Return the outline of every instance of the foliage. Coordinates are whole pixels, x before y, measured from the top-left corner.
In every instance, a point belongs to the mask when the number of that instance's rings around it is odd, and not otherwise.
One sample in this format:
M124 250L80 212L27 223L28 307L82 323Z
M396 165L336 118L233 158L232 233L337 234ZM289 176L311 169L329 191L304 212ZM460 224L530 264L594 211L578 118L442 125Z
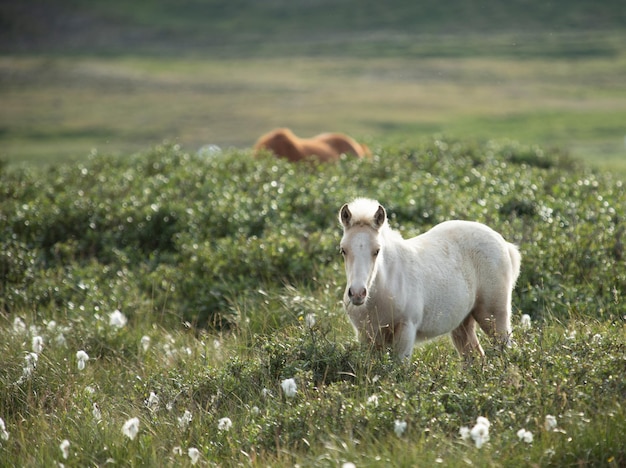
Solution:
M181 465L189 448L198 448L202 463L318 466L344 463L414 465L444 463L565 465L570 464L626 464L623 397L625 364L623 298L626 282L623 250L626 196L623 183L608 174L594 174L557 151L499 141L480 145L436 138L420 147L375 147L372 160L344 159L335 165L293 164L270 158L254 160L246 152L230 152L206 158L167 144L126 158L93 155L89 162L46 169L3 168L0 174L0 330L5 338L0 346L0 412L10 437L0 440L0 457L14 465L101 465L112 461L134 465ZM357 344L339 303L345 279L337 246L340 230L335 215L341 204L358 195L378 198L388 210L391 224L408 238L448 218L484 221L520 246L524 262L513 300L516 347L506 352L486 345L487 360L463 366L446 339L428 343L416 351L411 363L398 364L384 351L369 350ZM491 420L490 441L480 450L458 436L460 427L472 425L479 415ZM128 439L120 430L127 419L137 416L140 421L138 438ZM297 393L291 398L281 390L280 381L295 378ZM522 427L535 434L531 445L519 440L515 434ZM543 427L547 414L558 418L557 431ZM520 326L520 313L531 315L532 327L526 331ZM399 436L394 433L395 421L406 421L408 429ZM64 438L71 442L67 461L58 446ZM78 350L90 355L83 370L78 369ZM129 319L119 324L116 309ZM192 412L192 421L183 421L185 410ZM35 343L37 335L43 340L43 351Z

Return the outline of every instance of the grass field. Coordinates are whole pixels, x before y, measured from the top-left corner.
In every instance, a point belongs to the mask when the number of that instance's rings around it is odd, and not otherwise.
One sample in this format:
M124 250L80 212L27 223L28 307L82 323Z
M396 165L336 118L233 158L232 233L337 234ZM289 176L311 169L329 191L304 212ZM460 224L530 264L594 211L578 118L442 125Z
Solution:
M101 152L133 152L169 139L192 151L205 144L249 148L258 136L276 126L287 126L304 135L336 129L364 138L371 143L396 142L417 142L435 133L479 141L495 138L562 147L578 157L605 168L624 170L626 159L625 135L626 107L626 52L612 57L568 59L486 57L422 58L367 58L307 57L252 59L172 58L0 57L0 74L2 78L0 122L3 158L12 161L50 161L84 158L94 147Z
M93 156L82 162L47 167L5 168L0 173L0 335L0 460L8 466L105 466L191 466L197 455L197 466L398 466L622 466L626 463L624 395L626 391L624 222L626 187L617 176L583 170L559 153L530 146L435 139L419 146L384 146L372 160L345 159L334 165L295 165L269 157L257 161L238 151L208 158L186 153L175 146L162 146L130 157ZM340 302L346 281L338 245L341 230L335 217L340 206L356 195L376 196L388 210L391 225L408 238L450 217L485 221L519 246L524 260L513 300L514 348L504 351L481 335L487 358L464 367L447 338L419 346L409 363L399 364L386 352L359 346ZM463 439L461 428L473 429L479 416L489 419L488 440ZM296 394L284 392L282 382L294 378ZM138 424L136 433L123 430L128 420Z

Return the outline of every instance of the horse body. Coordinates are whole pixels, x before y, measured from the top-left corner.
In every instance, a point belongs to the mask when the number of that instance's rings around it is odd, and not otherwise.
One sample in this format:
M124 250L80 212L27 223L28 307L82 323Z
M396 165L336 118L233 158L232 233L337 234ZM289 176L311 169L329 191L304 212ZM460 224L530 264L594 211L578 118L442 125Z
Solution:
M344 296L347 312L361 340L381 346L392 345L401 359L409 357L416 342L451 333L453 341L460 355L467 356L474 352L484 355L475 333L476 322L489 335L508 343L510 336L511 293L519 273L520 255L515 246L505 241L498 233L479 223L464 221L447 221L416 237L406 240L388 226L385 209L373 200L358 199L340 209L340 218L345 231L340 245L346 261L347 284Z
M336 161L343 154L356 156L360 158L370 155L369 150L365 145L361 145L349 136L339 133L324 133L311 138L300 138L287 128L279 128L268 133L259 138L254 147L255 153L264 150L270 151L278 157L282 157L294 162L309 158L314 158L323 162Z

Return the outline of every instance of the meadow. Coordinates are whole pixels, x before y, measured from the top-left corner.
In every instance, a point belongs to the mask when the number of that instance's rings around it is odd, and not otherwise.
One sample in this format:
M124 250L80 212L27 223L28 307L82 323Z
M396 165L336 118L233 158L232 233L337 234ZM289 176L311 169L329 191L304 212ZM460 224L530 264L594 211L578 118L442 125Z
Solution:
M105 466L339 466L623 466L626 462L626 414L624 408L626 364L623 291L626 287L624 248L626 192L622 178L608 172L592 171L560 150L492 140L479 144L461 140L434 138L419 144L373 144L372 160L344 159L334 165L295 165L268 157L255 161L248 151L233 150L202 156L171 143L121 157L93 153L82 161L46 166L5 166L0 173L1 254L0 259L0 419L0 458L6 466ZM392 226L410 237L443 220L455 218L483 221L520 246L523 268L513 297L515 347L504 351L481 336L487 359L464 367L447 337L419 346L409 363L399 364L386 352L360 346L340 304L345 280L338 244L341 230L336 217L340 205L356 196L375 197L386 205Z

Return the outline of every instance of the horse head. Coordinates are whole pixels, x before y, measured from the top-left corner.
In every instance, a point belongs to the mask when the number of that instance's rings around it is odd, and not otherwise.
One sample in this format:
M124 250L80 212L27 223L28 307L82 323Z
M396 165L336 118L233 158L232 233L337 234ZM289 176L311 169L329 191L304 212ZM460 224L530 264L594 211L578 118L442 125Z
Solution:
M347 280L347 284L344 299L346 306L350 303L355 306L363 305L367 299L369 290L375 278L381 255L382 240L380 235L381 229L386 225L387 217L385 209L376 201L364 199L357 199L349 204L344 204L339 213L339 218L344 231L340 246L341 253L344 258Z

